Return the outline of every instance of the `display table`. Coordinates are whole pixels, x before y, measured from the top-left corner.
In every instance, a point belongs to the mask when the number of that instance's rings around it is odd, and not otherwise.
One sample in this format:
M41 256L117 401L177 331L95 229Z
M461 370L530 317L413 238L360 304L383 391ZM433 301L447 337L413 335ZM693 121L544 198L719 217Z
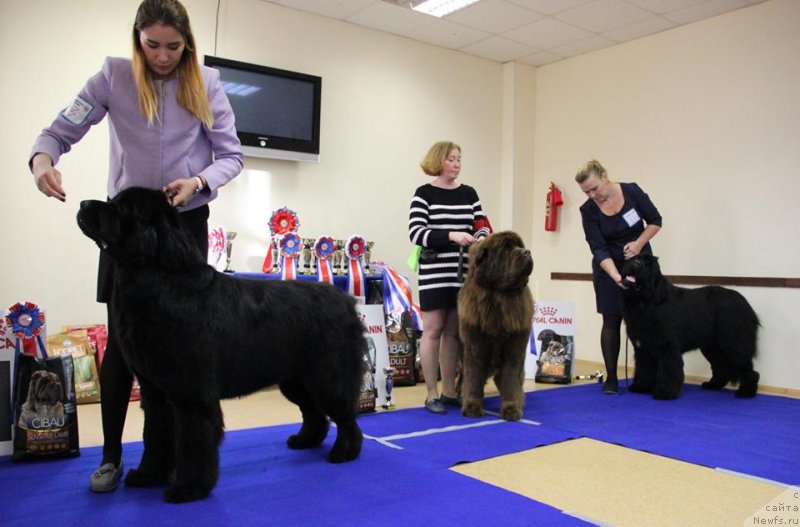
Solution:
M365 275L365 290L367 293L367 303L382 303L382 301L370 301L371 298L370 291L377 286L381 294L376 297L382 300L382 288L379 282L383 277L381 273L377 275ZM281 275L277 273L239 272L232 273L234 277L253 279L276 280L281 280ZM346 292L348 287L347 282L347 275L333 275L334 285L338 287ZM317 274L298 274L296 279L300 280L317 281L318 279Z

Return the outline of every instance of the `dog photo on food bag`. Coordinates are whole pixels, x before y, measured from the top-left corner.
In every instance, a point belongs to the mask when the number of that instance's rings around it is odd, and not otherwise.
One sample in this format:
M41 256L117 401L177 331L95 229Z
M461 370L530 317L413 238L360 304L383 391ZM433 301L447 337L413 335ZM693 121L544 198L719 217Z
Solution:
M335 423L337 435L326 459L337 464L358 458L364 437L356 421L366 348L363 327L355 308L355 300L335 286L309 281L251 280L229 276L210 267L181 224L177 213L163 192L131 187L109 201L83 201L77 216L80 229L116 262L110 309L124 358L140 382L144 420L144 451L138 468L128 471L125 484L140 487L169 483L163 497L170 502L184 502L206 497L217 483L219 464L218 448L223 438L223 417L219 400L250 394L270 385L278 385L284 396L301 408L303 422L298 432L286 441L291 449L317 448L327 437L330 419Z
M698 348L711 366L712 378L702 384L702 389L721 390L730 382L737 383L736 397L747 398L757 395L759 373L754 371L753 362L757 349L757 333L760 325L758 317L746 299L739 292L719 286L708 286L691 289L674 286L661 273L658 259L651 255L639 255L625 262L621 271L626 288L622 293L623 314L628 334L634 346L635 369L633 382L629 388L630 392L651 394L656 399L674 399L679 396L684 379L682 354Z
M64 392L61 381L58 375L52 372L44 370L37 370L32 375L28 387L28 395L21 408L18 423L19 428L31 430L57 428L63 426L65 421L65 415L63 403L64 399Z
M501 398L500 415L505 420L519 420L522 416L525 354L530 335L534 307L532 295L528 287L528 280L533 268L533 260L519 235L513 232L507 231L492 234L471 246L469 252L469 270L458 297L459 334L464 348L462 363L462 416L479 417L483 415L484 386L489 378L493 377Z

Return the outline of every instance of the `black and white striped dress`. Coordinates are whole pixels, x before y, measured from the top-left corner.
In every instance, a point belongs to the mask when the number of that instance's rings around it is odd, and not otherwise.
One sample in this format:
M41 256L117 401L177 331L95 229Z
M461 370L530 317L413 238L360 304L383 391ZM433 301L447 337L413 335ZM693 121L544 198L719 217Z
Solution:
M419 298L422 311L455 308L458 291L462 285L458 280L459 248L449 240L449 232L454 231L473 233L473 221L485 217L475 188L462 184L453 189L444 189L427 184L417 189L411 203L409 214L409 238L412 243L423 247L423 256L429 248L433 254L432 258L421 257L419 268ZM465 247L462 273L466 273L467 259Z

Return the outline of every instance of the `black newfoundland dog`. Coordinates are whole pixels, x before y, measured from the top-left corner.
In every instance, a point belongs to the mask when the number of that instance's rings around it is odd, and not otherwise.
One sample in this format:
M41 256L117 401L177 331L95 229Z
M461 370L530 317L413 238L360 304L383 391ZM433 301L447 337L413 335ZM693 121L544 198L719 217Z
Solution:
M213 270L178 222L178 214L161 191L131 187L108 202L83 201L77 217L81 230L116 261L115 280L110 307L124 358L140 381L144 416L144 450L139 467L128 472L125 484L139 487L170 483L163 497L170 502L186 502L207 496L218 479L218 448L223 436L224 423L219 399L243 396L277 383L285 397L300 407L303 421L298 433L287 438L290 449L317 448L327 436L330 418L337 426L337 437L327 457L330 462L345 462L359 457L363 435L356 421L366 346L362 325L352 298L334 286L302 281L275 281L238 279Z
M674 399L678 397L684 380L682 353L699 348L711 365L712 378L701 386L706 389L720 390L730 382L739 383L735 396L745 398L756 396L758 386L759 374L752 368L757 349L757 332L760 325L757 315L744 297L736 291L718 286L709 286L690 289L673 286L661 273L657 258L651 255L639 255L625 262L621 272L626 288L622 293L624 318L628 334L635 347L635 370L633 383L628 390L637 393L651 393L655 399Z

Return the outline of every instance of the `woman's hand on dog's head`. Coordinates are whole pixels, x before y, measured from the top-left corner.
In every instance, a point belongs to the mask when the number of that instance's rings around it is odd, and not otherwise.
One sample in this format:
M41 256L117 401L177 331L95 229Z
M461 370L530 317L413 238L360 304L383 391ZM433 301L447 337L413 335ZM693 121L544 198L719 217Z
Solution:
M173 207L178 207L188 202L195 193L198 185L197 180L193 177L191 178L179 179L172 182L165 186L163 189Z

